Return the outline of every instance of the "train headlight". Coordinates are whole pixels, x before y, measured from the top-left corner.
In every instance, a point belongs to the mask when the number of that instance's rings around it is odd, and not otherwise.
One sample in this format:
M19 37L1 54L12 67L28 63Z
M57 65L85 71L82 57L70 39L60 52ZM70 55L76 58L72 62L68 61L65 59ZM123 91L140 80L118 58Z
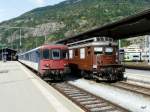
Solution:
M49 64L45 64L45 67L49 67Z
M63 71L60 71L60 74L63 74Z
M51 73L54 74L55 74L55 70L51 70Z
M64 67L68 67L69 65L68 64L64 64Z
M114 60L117 62L115 63L119 63L119 60L118 59Z
M97 66L98 65L93 65L93 69L94 67L96 70Z

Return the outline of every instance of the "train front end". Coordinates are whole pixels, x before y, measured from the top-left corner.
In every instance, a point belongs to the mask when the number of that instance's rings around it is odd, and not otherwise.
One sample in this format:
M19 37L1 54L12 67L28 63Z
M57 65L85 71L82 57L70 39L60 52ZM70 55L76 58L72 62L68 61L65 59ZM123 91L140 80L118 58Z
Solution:
M47 46L43 47L41 51L42 53L42 59L40 60L40 64L39 68L40 70L40 74L42 74L42 77L46 77L51 79L54 80L64 80L66 75L66 74L70 73L70 70L68 64L68 47L63 45L55 45L51 46Z
M94 59L93 63L94 61L93 68L93 74L94 72L99 76L97 77L102 77L104 79L113 81L115 80L119 81L117 80L123 80L124 76L124 72L125 70L123 65L119 62L118 49L116 45L109 44L108 46L107 44L103 46L98 46L94 47Z

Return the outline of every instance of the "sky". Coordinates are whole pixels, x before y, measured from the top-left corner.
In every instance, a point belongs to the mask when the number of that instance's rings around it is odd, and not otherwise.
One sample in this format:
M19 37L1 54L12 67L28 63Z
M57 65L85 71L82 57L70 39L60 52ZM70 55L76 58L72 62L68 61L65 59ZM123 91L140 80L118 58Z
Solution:
M35 8L42 7L49 5L53 5L63 1L65 0L0 0L0 22L11 19L12 18L16 17L22 14Z

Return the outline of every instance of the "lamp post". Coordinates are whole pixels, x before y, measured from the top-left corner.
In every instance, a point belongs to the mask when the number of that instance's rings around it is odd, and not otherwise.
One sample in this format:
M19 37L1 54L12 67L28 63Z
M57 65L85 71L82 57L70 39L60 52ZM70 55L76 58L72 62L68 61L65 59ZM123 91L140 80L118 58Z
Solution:
M1 45L2 52L1 53L1 60L3 60L3 45Z
M19 45L21 49L22 43L22 29L35 29L40 27L18 27L4 26L0 26L0 28L14 29L19 29ZM36 39L36 47L37 45L37 37Z
M46 45L46 33L45 36L45 42L44 42Z
M149 47L148 52L149 52L148 55L149 55L148 59L148 63L150 66L150 34L148 37L148 49Z
M4 59L4 49L6 46L4 43L2 46L2 62Z
M20 33L19 31L20 37L20 48L22 44L21 38L22 40L22 36L21 27L20 29Z

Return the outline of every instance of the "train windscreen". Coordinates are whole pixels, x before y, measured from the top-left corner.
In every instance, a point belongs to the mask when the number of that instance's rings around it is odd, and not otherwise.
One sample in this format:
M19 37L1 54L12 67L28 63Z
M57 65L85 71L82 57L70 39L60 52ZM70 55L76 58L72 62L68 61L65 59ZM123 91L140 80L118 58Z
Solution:
M102 54L103 52L103 48L101 47L95 47L94 50L94 54Z
M54 49L50 50L48 49L44 49L43 52L43 59L52 59L56 60L63 59L68 59L68 51L66 50Z
M106 47L105 50L105 54L108 55L112 55L113 53L113 48L111 47Z
M52 59L56 60L60 59L60 50L58 49L53 49L52 52Z

